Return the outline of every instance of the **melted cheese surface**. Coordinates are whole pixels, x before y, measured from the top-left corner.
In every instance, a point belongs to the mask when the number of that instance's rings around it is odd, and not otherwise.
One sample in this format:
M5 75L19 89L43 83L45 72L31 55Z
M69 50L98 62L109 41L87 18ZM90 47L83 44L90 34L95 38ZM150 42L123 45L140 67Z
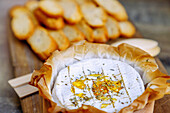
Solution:
M82 104L86 105L90 105L95 107L106 112L117 112L131 103L139 96L144 92L144 85L142 80L140 76L136 70L129 65L123 62L115 60L107 59L100 59L94 58L96 59L89 59L81 61L80 61L65 68L60 71L57 78L56 83L54 87L53 95L58 98L59 101L57 101L58 105L62 106L68 109L76 109L82 106Z

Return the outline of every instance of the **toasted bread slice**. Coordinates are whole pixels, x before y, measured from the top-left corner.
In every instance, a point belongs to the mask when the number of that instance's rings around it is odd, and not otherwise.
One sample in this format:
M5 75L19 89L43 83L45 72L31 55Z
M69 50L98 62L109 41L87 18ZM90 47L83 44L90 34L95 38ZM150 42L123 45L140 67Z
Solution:
M85 4L81 5L81 10L83 14L85 20L90 26L95 27L100 27L104 26L105 22L106 22L107 16L103 9L100 7L96 7L93 3L89 2L86 2L88 3L83 3Z
M25 3L25 7L32 12L39 7L39 2L36 0L30 0Z
M48 31L42 27L37 27L34 32L32 36L27 39L28 44L30 45L32 49L42 60L46 60L51 54L51 53L57 49L57 45L56 43L48 33Z
M39 3L39 7L41 11L45 14L50 17L58 17L62 16L64 12L63 13L63 9L56 1L50 0L43 0L45 1L40 1Z
M106 27L105 26L103 27L93 29L93 33L94 41L98 43L104 43L108 41L108 39L107 35L108 35Z
M68 36L69 41L74 42L82 40L85 38L83 33L75 26L71 25L66 25L63 29L64 33L66 36L67 38Z
M82 14L78 5L75 1L71 0L61 0L63 1L59 1L59 3L62 7L64 10L64 18L68 23L73 24L78 23L82 18Z
M36 17L39 21L40 23L44 24L47 28L56 30L59 29L63 28L64 26L64 22L62 18L62 17L57 18L53 18L47 17L43 12L42 14L41 10L37 9L34 11L34 13Z
M14 6L10 9L9 13L11 18L12 17L13 18L14 17L22 14L23 15L27 15L28 11L28 9L23 6L17 5L18 6Z
M94 0L97 4L103 7L107 12L108 13L114 17L119 21L126 21L128 18L128 16L125 9L121 3L117 0Z
M31 36L34 30L34 25L32 21L29 17L30 16L24 15L19 15L13 18L12 19L11 24L12 30L14 34L16 37L17 38L20 40L25 40Z
M92 2L94 0L75 0L78 5L82 5L87 2Z
M93 29L83 20L81 21L77 24L76 25L77 28L84 34L87 41L92 42L94 41L93 33Z
M119 22L120 30L121 36L123 36L127 38L130 38L135 34L136 30L134 26L131 22L127 21L121 21L123 22Z
M119 37L120 35L120 30L118 21L112 17L109 16L107 19L105 26L106 26L108 34L108 38L111 39L115 39Z
M30 17L30 18L33 22L35 26L39 25L39 22L38 21L32 12L27 9L26 7L22 6L15 6L13 7L12 7L10 11L10 15L12 18L18 16L22 15L26 15Z
M61 30L56 30L58 31L54 30L49 30L49 33L51 37L55 40L58 45L59 50L64 50L68 48L70 44L70 42L66 36L65 35L63 31Z

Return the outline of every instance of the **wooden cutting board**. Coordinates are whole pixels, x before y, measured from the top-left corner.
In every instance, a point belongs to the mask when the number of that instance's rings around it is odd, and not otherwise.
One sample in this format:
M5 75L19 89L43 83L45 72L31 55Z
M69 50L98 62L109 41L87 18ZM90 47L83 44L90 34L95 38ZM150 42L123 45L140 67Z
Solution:
M11 58L14 71L15 77L19 77L18 76L30 73L35 69L40 69L41 65L42 67L43 62L38 59L38 58L33 52L29 46L26 42L27 41L20 41L14 37L14 36L11 30L10 24L10 20L9 18L8 25L8 34ZM43 105L43 101L42 97L40 97L38 93L36 93L21 99L20 100L23 112L24 113L43 113L43 107L45 111L47 109L46 104ZM168 95L163 98L155 102L155 105L154 104L154 103L148 104L146 108L143 110L135 113L152 113L153 111L153 107L154 105L154 113L168 113L170 110L170 95ZM156 58L155 58L158 64L160 69L163 73L167 73L167 72L161 62L157 56ZM142 35L138 32L137 32L134 37L137 37L142 38Z

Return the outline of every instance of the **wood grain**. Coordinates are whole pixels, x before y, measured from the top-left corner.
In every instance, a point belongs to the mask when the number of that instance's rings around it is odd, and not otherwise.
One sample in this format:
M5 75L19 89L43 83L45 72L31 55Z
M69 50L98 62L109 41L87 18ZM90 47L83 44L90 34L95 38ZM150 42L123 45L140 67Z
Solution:
M19 41L19 40L15 38L11 30L10 25L11 24L8 24L9 28L8 27L8 32L9 36L8 37L9 39L10 51L12 59L12 65L13 63L15 77L29 73L31 73L34 69L39 69L42 65L42 61L40 61L36 55L35 55L27 44L27 43L23 41ZM40 97L38 93L31 95L27 97L20 99L23 112L24 113L42 113L42 97ZM10 23L10 19L9 18L8 23Z

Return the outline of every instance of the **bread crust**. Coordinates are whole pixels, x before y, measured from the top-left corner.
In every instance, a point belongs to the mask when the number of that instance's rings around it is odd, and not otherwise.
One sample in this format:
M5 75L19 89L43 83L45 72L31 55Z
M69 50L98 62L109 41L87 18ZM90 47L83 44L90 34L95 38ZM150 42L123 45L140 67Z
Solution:
M63 10L61 6L55 1L51 0L53 1L47 1L49 0L45 1L40 1L39 4L39 8L43 13L49 17L56 18L63 16L64 11ZM55 5L55 8L59 8L58 9L57 13L56 11L51 11L49 10L49 6L46 6L47 4L54 5ZM50 7L52 7L51 5Z
M104 8L106 12L113 16L113 17L119 21L124 21L128 20L128 16L125 9L121 3L117 0L94 0L98 5Z
M34 15L30 10L23 6L17 5L13 7L12 7L9 12L11 18L13 18L21 15L25 15L29 16L32 21L34 25L35 26L39 25L39 23L35 16Z
M107 19L107 15L103 9L104 8L99 7L95 7L97 6L91 2L87 2L85 3L81 6L81 10L85 20L90 26L95 27L102 27L104 26Z
M76 27L85 35L85 39L89 42L93 42L94 40L93 33L93 29L83 20L80 21L80 22L76 24Z
M16 26L15 23L16 25L15 21L16 22L18 18L22 18L18 16L17 17L13 17L11 23L11 28L13 32L17 39L18 38L20 40L26 40L27 39L33 34L34 30L35 29L34 24L30 17L26 15L22 15L25 16L26 16L27 20L28 18L29 24L28 26L27 26L29 30L28 31L27 33L23 34L19 33L16 29L18 29L14 26Z
M105 24L106 28L107 28L108 36L109 39L115 39L119 38L120 34L120 30L119 25L117 20L110 16L109 15Z
M121 21L123 22L119 22L120 31L120 35L126 38L132 38L136 31L136 30L133 24L129 21Z
M69 110L59 106L55 103L51 93L53 89L52 89L55 82L55 78L57 77L57 73L62 69L69 65L79 61L81 60L93 58L103 58L108 59L119 60L125 62L129 64L140 73L142 79L146 86L146 84L148 84L143 94L136 99L128 106L122 109L119 113L132 113L135 111L142 109L146 106L146 104L158 99L162 98L165 94L170 94L170 84L166 82L168 81L166 80L170 80L170 76L164 74L158 70L158 67L153 57L152 57L147 53L144 51L140 49L127 44L122 44L117 47L113 47L109 45L101 44L95 44L89 43L85 41L81 41L68 48L67 50L59 52L60 51L55 51L49 59L44 64L44 66L49 67L49 69L41 71L43 67L38 71L34 71L33 76L32 74L31 84L39 88L41 96L42 96L50 101L52 106L49 110L49 112L58 112L60 111L72 113L73 112L78 112L97 113L99 112L104 113L104 111L102 111L91 106L85 105L78 109L73 110ZM44 75L42 78L42 74Z
M34 12L35 15L38 20L47 27L47 28L56 30L60 29L64 27L64 21L62 17L56 18L52 18L48 17L43 13L42 13L40 9L36 9Z
M23 6L18 5L14 6L9 10L9 14L12 19L14 16L17 16L16 10L19 9L23 11L24 12L26 12L26 10Z
M25 3L25 7L32 12L36 9L38 8L39 2L35 0L30 0Z
M63 16L66 21L70 24L75 24L79 22L80 21L81 21L83 15L82 14L80 8L77 3L73 0L62 0L58 2L59 4L60 5L61 5L64 10L64 15ZM73 8L75 8L75 11L73 12L69 11L72 9L69 9L70 7ZM72 5L76 6L75 7L71 7ZM72 14L70 15L68 17L68 14ZM66 6L68 7L65 7Z
M66 49L70 46L70 42L66 36L65 35L63 31L61 30L56 31L50 30L48 31L51 37L55 40L58 45L59 50L61 51Z
M68 38L70 42L76 42L82 40L84 40L85 37L83 33L74 25L66 25L63 29L64 33Z
M87 2L93 2L93 0L75 0L78 5L82 5Z
M35 32L37 28L38 29L46 33L46 35L48 35L50 40L50 44L48 48L44 51L41 51L37 50L37 46L32 44L32 41L31 43L30 38L31 38L33 37L29 37L27 40L28 44L30 45L32 49L38 56L41 60L46 60L52 53L54 51L59 48L58 47L58 46L52 37L48 34L47 30L42 27L39 26L35 28ZM32 36L34 34L33 32Z
M92 29L94 30L93 31L94 42L99 43L106 43L108 40L108 34L107 30L105 26L97 28Z

